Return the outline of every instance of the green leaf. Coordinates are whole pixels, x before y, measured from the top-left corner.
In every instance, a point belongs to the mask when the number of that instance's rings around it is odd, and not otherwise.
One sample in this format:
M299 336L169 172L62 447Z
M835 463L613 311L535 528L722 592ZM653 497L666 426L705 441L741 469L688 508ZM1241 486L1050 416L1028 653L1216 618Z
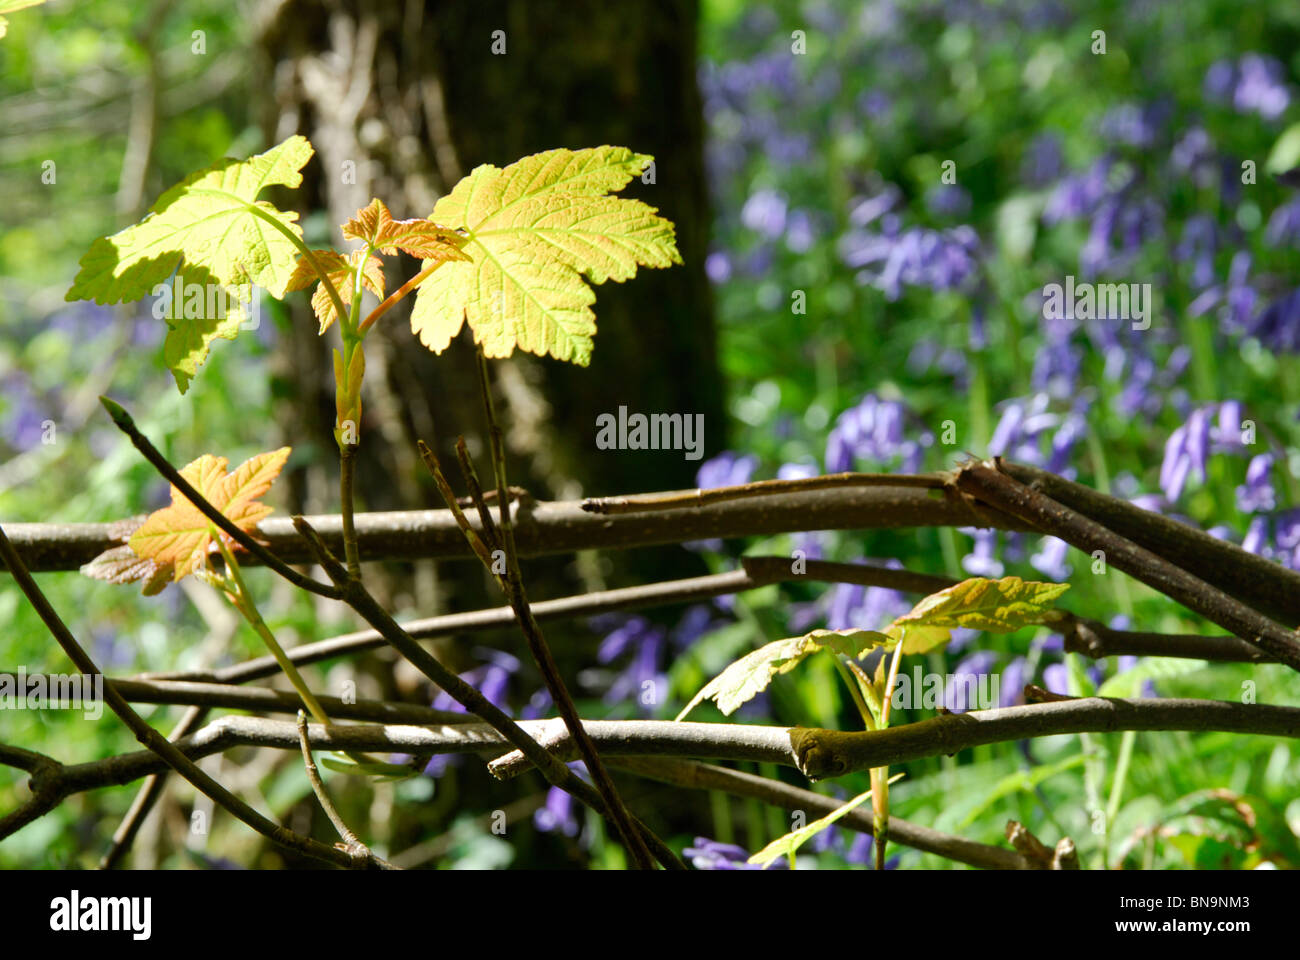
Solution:
M580 150L557 149L527 157L503 169L481 165L438 202L429 220L467 234L464 250L471 262L446 262L420 286L411 319L413 333L436 354L445 349L466 321L487 357L508 357L516 348L586 366L590 359L595 326L593 284L633 278L639 265L660 268L682 262L675 243L675 226L641 201L606 196L640 174L653 159L622 147L605 146Z
M1277 174L1289 171L1300 165L1300 122L1288 127L1279 137L1272 148L1265 165L1266 172Z
M789 856L793 868L795 854L800 846L869 799L873 792L869 790L848 801L827 815L773 841L749 858L748 863L766 866L781 856ZM891 784L902 778L905 774L900 772L889 779L887 783Z
M798 637L773 641L734 662L696 694L675 719L681 720L696 706L706 699L714 699L723 715L728 715L766 688L773 677L790 671L808 656L823 649L853 657L888 641L887 637L878 632L852 629L835 631L820 629Z
M1052 603L1069 588L1069 584L1024 581L1015 575L999 579L971 578L931 595L916 605L912 611L894 621L894 625L921 626L965 627L993 632L1012 632L1023 627L1053 619Z
M1097 691L1097 695L1102 697L1133 698L1140 696L1142 687L1145 681L1182 676L1208 668L1210 664L1205 661L1183 658L1161 657L1144 657L1133 668L1108 678Z
M45 3L47 0L0 0L0 14L6 14ZM7 18L4 16L0 16L0 38L3 38L7 32Z
M247 300L249 283L261 286L280 299L293 273L301 237L297 213L281 211L257 196L272 185L295 187L301 183L300 171L314 151L305 137L294 136L266 152L243 161L227 159L192 175L163 194L142 221L113 235L96 240L80 262L81 268L65 299L91 299L102 304L141 300L179 269L186 284L216 284L235 300ZM183 392L215 337L233 339L244 316L241 310L186 309L174 302L165 354Z
M409 779L419 774L422 770L403 764L394 764L377 761L373 762L356 762L341 754L334 756L322 755L319 760L320 764L331 770L348 775L374 777L379 778L379 782L394 782Z

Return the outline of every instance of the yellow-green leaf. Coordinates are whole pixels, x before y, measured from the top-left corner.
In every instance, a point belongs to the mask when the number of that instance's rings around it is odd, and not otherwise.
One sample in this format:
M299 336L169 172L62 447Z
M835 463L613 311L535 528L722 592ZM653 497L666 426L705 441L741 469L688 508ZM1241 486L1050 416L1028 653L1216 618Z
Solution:
M47 0L0 0L0 14L8 14L23 9L42 4ZM3 38L7 32L7 17L0 15L0 38Z
M908 613L897 619L882 631L895 640L904 638L903 653L908 654L926 652L949 640L951 627L964 627L998 633L1012 632L1028 625L1048 622L1059 615L1053 608L1054 601L1069 588L1069 584L1024 581L1015 575L999 579L971 578L924 598Z
M820 832L859 806L871 797L873 791L869 790L848 801L827 815L773 841L749 858L748 862L765 867L781 856L789 856L793 868L795 854L801 846ZM898 773L887 781L891 784L903 777L904 773Z
M702 689L675 718L680 720L705 699L714 699L723 715L728 715L767 687L773 677L791 670L806 657L823 649L849 656L861 656L865 651L888 642L889 638L880 633L857 629L837 630L818 629L799 637L773 641L732 663Z
M444 350L466 321L487 357L506 357L516 348L584 365L589 362L595 330L594 295L588 284L633 278L638 266L662 268L680 262L673 224L643 202L605 195L622 188L653 159L621 147L604 146L580 150L557 149L527 157L503 169L481 165L439 201L429 219L468 234L464 249L471 261L446 263L421 285L412 314L412 330L435 354Z

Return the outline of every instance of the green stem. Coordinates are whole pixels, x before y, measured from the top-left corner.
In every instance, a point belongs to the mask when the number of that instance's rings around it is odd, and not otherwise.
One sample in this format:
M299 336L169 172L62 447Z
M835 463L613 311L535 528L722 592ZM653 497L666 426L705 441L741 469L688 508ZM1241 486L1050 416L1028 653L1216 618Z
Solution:
M219 533L213 530L212 534L226 563L230 581L235 589L230 594L233 604L263 640L281 668L299 694L314 719L325 726L330 724L329 718L313 695L292 661L287 656L262 618L242 578L239 564Z
M339 317L345 317L348 313L338 292L312 251L299 236L273 216L263 210L255 204L247 203L246 207L249 213L266 222L290 241L316 273L330 298Z

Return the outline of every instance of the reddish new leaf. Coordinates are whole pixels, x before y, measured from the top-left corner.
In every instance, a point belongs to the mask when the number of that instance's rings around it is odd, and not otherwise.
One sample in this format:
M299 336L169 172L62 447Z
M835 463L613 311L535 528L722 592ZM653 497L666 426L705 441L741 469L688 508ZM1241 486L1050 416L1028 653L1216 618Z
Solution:
M312 250L315 260L325 272L336 289L345 305L350 306L353 298L353 271L362 251L356 251L347 258L332 250ZM323 334L336 319L336 311L324 283L318 283L311 299L313 309L320 323L319 333ZM384 295L385 283L382 268L382 260L372 255L367 259L362 272L362 284L381 299ZM320 278L306 257L298 257L295 269L288 282L287 291L305 289Z
M251 532L273 509L256 500L268 490L286 462L291 448L286 447L250 458L229 474L226 458L204 454L179 472L199 493L242 531ZM201 568L214 545L212 539L214 526L177 488L171 487L172 504L150 515L129 540L130 547L137 556L153 561L160 568L171 567L175 581Z
M367 207L360 209L355 217L341 227L345 238L361 241L389 256L400 250L420 259L437 260L469 260L461 248L467 240L453 229L441 226L425 218L393 220L385 203L375 198Z

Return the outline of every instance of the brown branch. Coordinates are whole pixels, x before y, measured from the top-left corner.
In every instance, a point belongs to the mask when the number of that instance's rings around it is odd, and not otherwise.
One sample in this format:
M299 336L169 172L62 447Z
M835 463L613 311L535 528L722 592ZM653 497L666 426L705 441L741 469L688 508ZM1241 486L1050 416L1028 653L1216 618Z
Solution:
M702 540L754 537L814 530L855 530L950 526L986 526L1025 531L1033 529L1027 523L992 510L981 510L960 498L937 497L932 490L904 487L852 487L772 495L719 503L700 508L604 516L583 511L580 501L523 501L512 516L519 557L543 557L589 549L629 549ZM450 511L438 510L357 513L354 520L361 561L472 558L473 554ZM75 570L106 550L122 544L117 524L13 524L10 529L15 546L33 571ZM288 563L314 563L314 556L286 518L272 516L260 524L255 534L277 558ZM343 554L342 524L339 514L306 517L332 551ZM240 560L246 566L266 562L256 554ZM476 517L470 521L482 533Z
M496 417L491 391L486 357L480 348L476 353L479 388L488 427L489 447L498 491L499 535L505 553L506 571L499 581L515 614L529 650L541 674L547 689L598 791L605 802L606 815L638 869L653 870L654 863L643 837L633 825L631 815L604 764L594 743L586 734L582 720L555 661L540 625L533 615L524 586L514 534L502 432ZM471 497L478 493L477 507L481 516L487 518L487 508L482 498L473 464L466 451L460 455ZM494 536L489 520L485 535ZM494 573L494 564L488 563L487 572ZM463 438L459 450L464 451Z
M1034 467L1003 461L1002 470L1013 478L1167 560L1281 623L1300 623L1300 572L1246 551L1236 545L1178 521Z
M880 731L847 732L795 727L790 733L800 769L813 780L931 756L954 754L964 749L992 743L1061 734L1108 733L1126 730L1155 731L1220 731L1300 738L1300 708L1186 699L1124 699L1091 697L964 713L950 714Z
M1300 672L1300 636L1176 565L1014 479L1002 471L996 462L968 462L957 472L956 485L961 490L1018 517L1088 553L1101 550L1107 564L1125 572L1278 659Z

